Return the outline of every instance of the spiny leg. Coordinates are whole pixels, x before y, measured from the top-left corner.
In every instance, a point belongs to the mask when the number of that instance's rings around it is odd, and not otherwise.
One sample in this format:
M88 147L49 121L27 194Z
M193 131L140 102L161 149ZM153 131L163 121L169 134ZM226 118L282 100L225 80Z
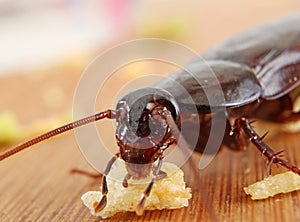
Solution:
M161 171L160 171L163 161L162 162L163 158L164 157L160 157L158 163L156 167L156 169L153 173L153 176L151 181L148 185L143 194L143 197L139 204L137 205L136 212L137 215L142 215L144 211L144 208L146 200L149 196L151 192L151 190L155 181L156 179L157 181L157 177Z
M291 171L299 175L300 175L300 170L299 168L280 158L280 153L283 151L277 152L273 151L267 144L262 141L266 134L261 137L254 131L251 125L251 123L246 117L242 117L235 120L235 123L232 129L232 134L235 135L237 140L241 139L240 137L242 132L247 137L248 137L251 142L255 145L262 154L262 155L266 157L269 163L269 175L271 172L271 168L273 164L279 164Z
M104 209L107 203L107 197L108 189L107 184L106 177L110 171L111 168L113 164L119 156L118 152L114 157L112 157L110 161L109 161L103 174L102 183L102 195L103 195L100 201L101 202L94 202L94 209L96 213L99 212Z
M171 145L175 140L182 153L187 160L187 164L189 164L191 169L193 170L193 175L198 175L199 171L198 172L198 167L191 157L192 157L192 150L190 149L188 144L185 139L182 135L180 130L176 124L169 110L164 110L162 114L162 117L165 118L171 131L173 135L173 141L172 139L170 143ZM167 144L167 148L169 145L169 144Z

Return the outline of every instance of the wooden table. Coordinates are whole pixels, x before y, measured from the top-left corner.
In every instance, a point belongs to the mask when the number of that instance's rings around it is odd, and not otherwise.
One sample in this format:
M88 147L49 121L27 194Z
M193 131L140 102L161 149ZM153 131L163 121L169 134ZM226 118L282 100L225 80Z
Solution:
M92 168L88 165L78 148L72 132L65 135L55 138L16 155L0 163L0 173L1 177L0 190L1 194L0 209L0 221L97 221L101 219L91 216L87 208L83 206L80 198L83 193L90 190L99 190L100 180L93 179L77 174L70 174L70 170L75 168L94 172ZM300 192L295 192L260 201L253 201L243 192L243 187L263 178L266 172L264 161L254 147L250 146L246 152L234 152L225 148L217 156L209 166L196 174L186 167L186 183L193 188L193 196L188 207L176 210L148 211L140 218L133 213L120 213L107 221L171 221L265 221L296 221L300 219ZM1 94L0 100L5 102L8 107L15 107L15 111L23 124L31 122L26 116L39 116L48 115L39 95L43 94L45 84L54 81L57 86L63 86L66 101L70 98L80 74L74 71L64 73L64 78L60 77L60 72L53 70L51 75L41 74L36 78L30 78L22 76L9 77L1 80L0 87L8 92L10 87L15 89L8 94ZM278 150L285 149L286 158L295 164L300 165L299 134L287 134L282 133L267 142ZM68 85L64 79L68 79ZM198 157L194 156L196 162ZM278 172L275 166L274 171ZM36 86L33 91L32 86Z
M81 195L90 190L99 190L100 181L76 174L70 174L70 170L74 168L94 172L93 168L87 163L78 148L72 132L43 143L10 158L0 163L0 173L1 177L0 190L0 221L101 221L101 219L91 216L88 209L83 205L80 199ZM246 152L234 152L227 149L222 150L208 167L196 173L185 168L186 183L193 189L193 196L188 207L176 210L148 211L141 217L136 216L135 213L121 213L105 221L257 221L300 221L300 192L295 192L260 201L253 201L243 192L243 187L264 178L266 173L264 161L254 147L250 146ZM60 66L45 70L39 70L34 74L28 76L18 75L1 79L0 84L1 91L0 98L0 105L1 111L8 109L16 113L22 125L30 125L30 122L37 118L46 118L53 115L57 117L60 113L71 112L72 97L82 70L68 63L67 68ZM300 143L299 138L300 134L292 134L280 133L275 137L270 138L266 141L277 150L285 149L285 157L293 163L300 166ZM42 96L46 88L54 85L60 87L63 91L64 96L63 103L53 109L44 104ZM274 173L279 172L283 169L274 167ZM199 156L193 156L195 163Z

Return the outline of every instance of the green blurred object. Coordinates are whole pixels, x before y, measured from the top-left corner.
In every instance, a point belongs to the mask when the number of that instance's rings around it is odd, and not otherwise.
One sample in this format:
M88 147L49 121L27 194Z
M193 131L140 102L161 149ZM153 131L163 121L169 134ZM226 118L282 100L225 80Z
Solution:
M0 145L5 144L11 143L15 141L18 137L21 131L20 128L19 124L15 115L11 112L7 111L7 112L0 113Z

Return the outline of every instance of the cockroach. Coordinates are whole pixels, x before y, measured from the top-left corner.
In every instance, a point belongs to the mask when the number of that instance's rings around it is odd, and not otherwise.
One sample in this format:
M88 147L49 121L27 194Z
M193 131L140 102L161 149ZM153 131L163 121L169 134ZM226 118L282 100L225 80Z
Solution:
M163 162L164 152L169 146L178 142L178 133L183 125L188 126L182 134L188 146L192 144L190 137L193 133L193 126L200 126L200 131L196 133L197 139L193 151L202 152L207 142L207 136L211 129L211 118L226 118L226 124L224 136L222 143L228 147L235 150L243 149L248 140L255 145L268 162L270 173L272 164L279 164L300 176L300 169L287 161L281 158L280 153L272 150L263 140L264 136L258 135L252 127L251 119L280 123L293 123L300 120L300 108L297 102L300 97L300 15L297 15L245 32L206 52L202 56L215 75L213 77L206 67L196 59L187 65L188 69L196 75L190 75L184 68L152 87L138 89L126 95L118 102L115 110L107 110L60 127L22 144L0 156L0 161L24 149L49 138L80 126L106 118L116 120L116 140L120 150L108 163L102 177L102 199L94 203L95 212L98 212L105 208L107 201L107 196L108 191L106 177L117 157L124 160L128 172L122 184L126 187L128 178L139 179L146 177L152 172L152 180L144 191L143 196L136 209L137 214L143 214L145 203L153 185L158 178L163 178L164 174L160 169ZM191 112L190 101L178 88L173 86L172 80L183 86L188 93L196 107L196 113ZM205 88L216 97L223 96L223 102L211 104L207 97ZM215 89L218 83L222 88L221 94ZM200 118L195 122L191 117L196 115Z

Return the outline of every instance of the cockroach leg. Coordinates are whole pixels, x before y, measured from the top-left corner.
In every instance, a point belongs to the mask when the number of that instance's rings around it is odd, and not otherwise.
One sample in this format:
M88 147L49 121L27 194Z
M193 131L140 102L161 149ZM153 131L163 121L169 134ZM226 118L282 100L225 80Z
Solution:
M273 158L270 160L272 161L268 160L267 170L268 174L268 176L271 175L272 169L273 163L274 165L274 160L276 160L274 157L279 158L283 156L279 154L283 153L281 152L285 152L283 150L275 153L274 152Z
M160 180L166 178L167 177L167 173L163 171L160 170L156 177L156 180Z
M192 156L191 152L192 152L188 144L182 135L180 130L176 124L170 112L171 111L165 110L164 111L162 114L163 118L165 118L171 131L173 135L174 140L176 140L176 142L182 153L185 157L189 157L187 158L187 162L190 166L190 167L193 171L193 175L198 175L198 167L191 157Z
M153 173L153 176L151 182L149 183L147 187L143 193L143 195L142 199L138 205L137 204L136 210L136 214L140 216L143 214L144 210L144 208L146 200L149 196L151 192L154 182L158 179L157 177L159 174L163 161L163 157L164 156L160 157L158 163L156 167L156 169Z
M128 181L131 177L131 176L128 172L124 178L122 183L123 187L126 187L124 188L128 187Z
M284 151L277 152L273 151L267 144L262 141L262 139L265 135L261 137L254 131L248 119L244 117L242 117L235 120L235 124L232 130L232 134L235 135L237 140L241 139L240 138L241 132L243 132L246 137L255 145L262 154L262 155L266 157L268 162L269 162L268 169L268 173L271 173L271 169L273 164L279 164L291 171L299 175L300 175L300 169L297 167L282 159L280 154Z
M118 153L113 157L112 157L110 161L109 161L103 174L102 183L102 195L103 195L101 200L99 201L101 202L94 202L94 209L96 213L99 212L104 209L107 203L107 197L108 189L107 184L106 177L110 171L111 168L113 164L119 156L119 153Z

